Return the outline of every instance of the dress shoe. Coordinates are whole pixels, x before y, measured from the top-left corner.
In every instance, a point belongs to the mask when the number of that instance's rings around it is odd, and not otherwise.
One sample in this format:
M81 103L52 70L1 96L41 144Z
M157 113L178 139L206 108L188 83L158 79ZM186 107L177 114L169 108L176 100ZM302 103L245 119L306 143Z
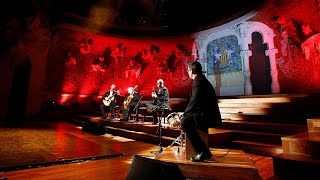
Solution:
M203 153L198 154L195 156L190 158L191 161L194 162L202 162L206 160L211 158L213 155L211 153L207 153L201 152Z

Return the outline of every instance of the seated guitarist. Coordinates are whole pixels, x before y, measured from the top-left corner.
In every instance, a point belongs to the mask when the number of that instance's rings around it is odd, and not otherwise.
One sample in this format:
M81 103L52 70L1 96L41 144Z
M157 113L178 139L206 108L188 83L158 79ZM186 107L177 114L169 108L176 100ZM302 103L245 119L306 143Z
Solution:
M100 104L101 115L102 113L102 118L107 118L106 111L111 113L111 118L114 118L114 109L117 105L116 99L119 94L119 90L117 91L114 89L116 88L115 84L113 84L110 86L110 90L105 93L102 98L103 98L103 101L101 105Z
M133 87L129 87L128 90L128 94L125 98L124 101L124 105L123 110L122 117L121 121L128 121L129 117L129 116L135 109L136 107L136 116L138 112L136 106L139 106L140 96L141 98L140 94L135 91Z

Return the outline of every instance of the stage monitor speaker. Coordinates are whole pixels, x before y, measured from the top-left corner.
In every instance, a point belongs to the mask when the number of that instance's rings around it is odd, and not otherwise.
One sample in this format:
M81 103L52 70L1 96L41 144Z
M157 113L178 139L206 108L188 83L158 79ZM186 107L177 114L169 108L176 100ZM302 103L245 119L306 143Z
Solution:
M90 132L96 135L102 135L106 134L106 130L102 123L98 121L95 121L89 120L85 122L82 125L82 131L86 132Z
M172 163L164 162L157 160L151 159L144 157L136 155L135 155L130 168L126 179L129 180L149 179L154 180L170 179L179 180L186 180L186 179L182 173L177 165Z

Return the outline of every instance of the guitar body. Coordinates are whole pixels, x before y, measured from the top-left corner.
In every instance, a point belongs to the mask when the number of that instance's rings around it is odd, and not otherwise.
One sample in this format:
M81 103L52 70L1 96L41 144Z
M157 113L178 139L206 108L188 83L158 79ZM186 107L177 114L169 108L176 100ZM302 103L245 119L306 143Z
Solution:
M127 109L132 99L131 95L130 97L129 95L124 103L124 109Z
M109 96L104 98L103 102L105 106L109 106L114 99L115 97L113 95L109 95Z
M127 109L133 97L133 95L129 95L124 102L124 109ZM137 85L132 89L134 90L139 86Z
M105 106L109 106L111 103L111 102L115 100L115 96L120 93L120 91L124 90L121 88L117 91L115 91L117 92L108 96L103 99L103 103Z

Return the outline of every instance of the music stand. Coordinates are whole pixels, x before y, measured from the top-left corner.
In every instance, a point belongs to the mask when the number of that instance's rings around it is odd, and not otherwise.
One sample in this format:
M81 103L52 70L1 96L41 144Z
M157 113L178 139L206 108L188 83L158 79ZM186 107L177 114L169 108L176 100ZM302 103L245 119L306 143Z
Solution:
M156 108L156 112L159 112L160 113L160 117L157 130L156 133L157 134L159 134L159 150L155 152L151 152L151 153L155 154L156 158L163 150L161 143L162 144L162 118L164 118L163 116L165 111L169 110L169 108L165 107L158 107L160 108Z

